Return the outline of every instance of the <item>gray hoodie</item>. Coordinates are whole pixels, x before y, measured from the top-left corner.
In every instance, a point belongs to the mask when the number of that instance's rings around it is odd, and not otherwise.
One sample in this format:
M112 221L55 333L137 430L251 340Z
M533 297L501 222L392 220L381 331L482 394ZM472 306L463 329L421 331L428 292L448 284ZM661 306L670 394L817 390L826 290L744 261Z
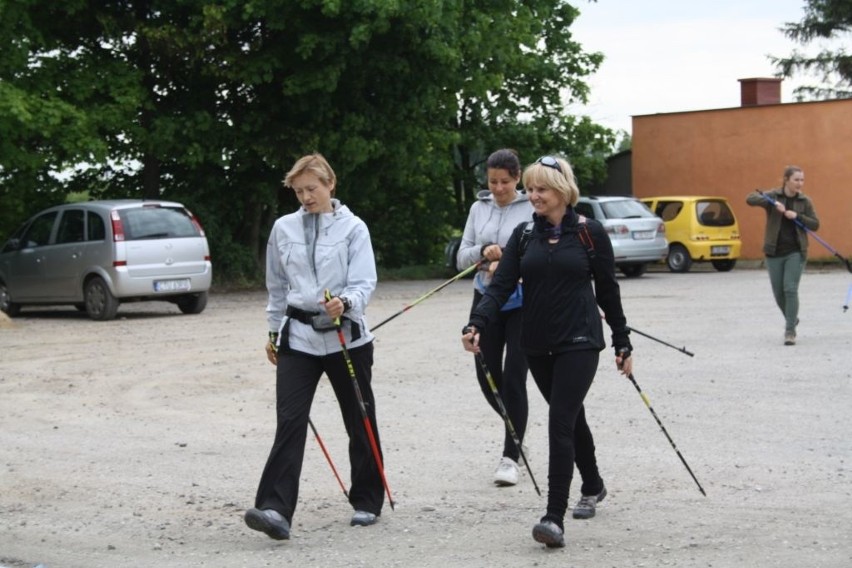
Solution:
M504 248L513 230L521 223L532 220L533 208L524 192L516 191L515 199L503 208L498 205L489 190L481 190L478 195L478 199L471 207L456 260L457 268L462 271L482 259L481 250L484 245L495 243ZM487 271L478 271L474 279L474 287L482 293L491 281Z
M266 260L266 284L268 292L267 318L270 331L281 331L286 321L290 321L288 338L290 349L314 355L324 355L341 351L339 339L335 331L317 332L308 324L286 317L287 306L292 306L305 311L325 313L323 302L326 288L332 295L346 297L352 306L345 314L343 327L347 348L354 348L374 340L368 328L364 312L377 283L375 260L367 225L336 199L332 199L333 213L309 214L302 208L294 213L283 216L275 222L268 241ZM360 337L353 342L347 319L359 327Z

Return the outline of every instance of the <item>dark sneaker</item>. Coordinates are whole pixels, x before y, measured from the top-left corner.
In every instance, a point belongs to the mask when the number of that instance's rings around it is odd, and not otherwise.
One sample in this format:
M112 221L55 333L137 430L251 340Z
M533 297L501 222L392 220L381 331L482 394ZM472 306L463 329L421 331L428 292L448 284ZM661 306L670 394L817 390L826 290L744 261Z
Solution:
M545 544L549 548L560 548L565 546L563 530L553 522L548 520L544 520L535 525L532 531L533 538L537 542Z
M287 540L290 536L290 527L289 523L281 514L274 510L270 509L261 510L256 508L252 508L246 511L244 518L247 526L252 529L258 531L263 532L272 539L279 540Z
M605 486L598 495L582 495L577 504L573 510L573 518L578 519L589 519L595 516L596 512L596 504L604 499L607 494Z
M369 526L375 524L378 520L378 515L365 511L360 511L360 510L355 512L350 523L351 526Z

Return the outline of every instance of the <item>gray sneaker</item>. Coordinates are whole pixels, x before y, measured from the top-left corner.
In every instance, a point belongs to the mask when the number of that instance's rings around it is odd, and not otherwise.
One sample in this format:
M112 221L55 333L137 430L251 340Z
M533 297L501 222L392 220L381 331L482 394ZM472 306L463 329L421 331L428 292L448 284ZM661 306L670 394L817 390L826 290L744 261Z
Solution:
M606 488L604 486L599 494L593 495L582 495L577 504L573 510L573 518L578 519L589 519L595 516L596 510L596 504L604 499L607 494Z
M786 330L785 335L784 345L791 346L791 345L795 345L796 341L796 335L795 331L787 331Z
M262 532L271 538L277 540L286 540L290 538L290 527L289 523L281 514L274 510L270 509L261 510L256 508L252 508L246 511L244 518L246 525L251 529Z
M375 524L378 520L378 516L370 512L358 510L359 511L355 511L350 523L351 526L369 526Z
M564 534L562 529L552 521L544 520L533 526L532 535L535 541L544 544L549 548L560 548L565 546Z

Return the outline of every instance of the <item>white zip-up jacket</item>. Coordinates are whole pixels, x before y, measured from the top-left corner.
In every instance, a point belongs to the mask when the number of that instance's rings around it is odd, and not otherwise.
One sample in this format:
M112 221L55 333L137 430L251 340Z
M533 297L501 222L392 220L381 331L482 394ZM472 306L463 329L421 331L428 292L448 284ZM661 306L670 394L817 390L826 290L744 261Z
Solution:
M503 248L514 230L520 223L532 220L533 208L525 192L516 191L515 199L503 208L498 205L489 190L482 190L477 195L478 199L471 207L465 226L456 261L458 270L464 270L481 260L481 248L487 244L496 244ZM482 293L491 281L487 271L479 270L474 279L474 287Z
M341 351L338 335L334 330L322 332L314 330L311 325L286 316L287 307L291 306L309 312L325 313L323 302L326 288L332 295L346 297L352 305L341 320L348 350L371 342L374 337L369 330L364 312L377 284L375 260L368 229L365 223L336 199L332 199L333 213L309 214L303 208L277 219L268 239L266 262L266 284L268 292L268 304L266 310L269 330L281 333L280 344L288 343L291 349L305 353L321 356ZM352 341L351 325L357 326L360 337ZM285 338L282 330L289 320L288 333Z

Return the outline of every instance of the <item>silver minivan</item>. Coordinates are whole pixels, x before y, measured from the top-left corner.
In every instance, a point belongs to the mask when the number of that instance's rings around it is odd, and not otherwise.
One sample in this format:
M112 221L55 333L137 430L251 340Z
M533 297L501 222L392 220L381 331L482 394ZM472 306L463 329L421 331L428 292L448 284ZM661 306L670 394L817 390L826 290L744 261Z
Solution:
M120 303L145 300L162 300L175 303L183 313L196 314L205 310L212 279L212 267L207 239L198 219L180 203L167 201L129 200L93 201L60 205L42 211L23 224L0 249L0 309L13 318L26 305L72 304L95 320L109 320L115 317Z

